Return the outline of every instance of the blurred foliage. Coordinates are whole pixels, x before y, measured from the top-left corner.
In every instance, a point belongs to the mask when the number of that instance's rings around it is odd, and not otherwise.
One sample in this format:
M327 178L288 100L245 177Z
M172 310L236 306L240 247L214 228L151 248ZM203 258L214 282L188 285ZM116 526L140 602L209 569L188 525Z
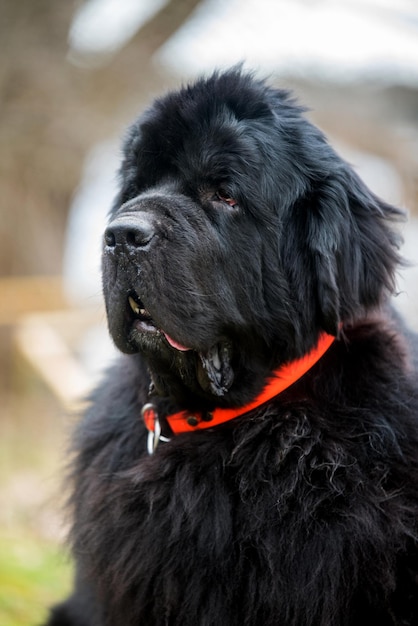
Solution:
M68 594L71 584L72 568L69 560L65 557L61 548L54 542L43 540L23 530L19 533L5 534L0 538L0 625L5 626L36 626L46 620L48 607L62 599Z
M19 393L0 406L0 626L37 626L45 621L48 608L66 597L71 587L72 565L65 546L65 534L63 480L64 452L67 446L67 435L70 425L62 410L33 373L20 365L14 363L13 368L19 375Z

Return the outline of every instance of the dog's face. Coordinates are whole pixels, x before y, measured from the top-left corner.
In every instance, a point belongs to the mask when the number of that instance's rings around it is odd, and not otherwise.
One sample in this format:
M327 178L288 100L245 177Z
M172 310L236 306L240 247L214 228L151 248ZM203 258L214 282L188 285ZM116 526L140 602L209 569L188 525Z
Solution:
M313 346L321 329L336 334L341 321L348 321L380 303L383 293L393 287L396 238L386 223L399 215L395 209L377 200L330 147L318 129L311 125L286 92L274 90L235 69L213 77L158 100L129 130L121 173L121 189L106 232L103 259L103 283L110 331L117 346L124 352L145 354L158 392L182 398L186 393L227 404L241 403L257 391L273 368L305 353Z

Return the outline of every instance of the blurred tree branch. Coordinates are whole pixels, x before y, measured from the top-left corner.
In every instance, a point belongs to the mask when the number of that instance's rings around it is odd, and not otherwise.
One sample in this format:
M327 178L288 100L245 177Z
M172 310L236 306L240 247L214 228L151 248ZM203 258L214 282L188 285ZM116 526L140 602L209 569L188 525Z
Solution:
M198 0L173 0L148 22L126 46L115 55L105 67L94 69L74 67L67 62L67 34L76 4L51 0L3 0L1 9L0 38L4 50L0 72L0 108L2 119L0 134L0 239L0 274L59 274L67 213L73 191L77 184L86 151L98 141L116 133L143 104L149 98L148 94L170 84L172 79L152 65L152 55L182 24L198 4Z

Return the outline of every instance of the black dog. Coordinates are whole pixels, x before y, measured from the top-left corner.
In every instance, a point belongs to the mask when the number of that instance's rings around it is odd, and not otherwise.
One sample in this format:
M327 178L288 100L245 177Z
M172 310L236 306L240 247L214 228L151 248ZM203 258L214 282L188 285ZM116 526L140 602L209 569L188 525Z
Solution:
M129 131L121 173L121 187L104 240L103 278L110 333L124 355L97 391L75 438L72 544L78 567L74 595L53 610L49 624L64 626L377 626L418 625L418 398L411 339L387 304L399 260L393 223L402 217L401 212L376 198L331 147L288 95L236 69L218 74L156 101Z

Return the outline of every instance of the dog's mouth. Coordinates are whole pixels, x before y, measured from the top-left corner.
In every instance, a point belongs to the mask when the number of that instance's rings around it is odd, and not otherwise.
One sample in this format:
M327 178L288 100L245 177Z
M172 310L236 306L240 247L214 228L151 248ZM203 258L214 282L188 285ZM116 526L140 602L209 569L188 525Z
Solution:
M133 319L132 324L133 331L132 340L136 343L139 337L153 337L155 343L162 337L171 349L194 361L196 374L199 384L204 391L208 391L217 396L224 396L231 386L234 378L233 370L231 366L232 352L232 344L226 340L218 341L207 350L199 351L180 343L161 328L157 326L140 296L134 291L130 291L127 298L127 304L130 315Z
M184 352L188 351L191 349L179 343L172 338L163 330L156 326L149 312L146 308L141 299L136 293L136 292L131 291L128 296L128 304L134 315L134 324L137 329L143 332L159 333L163 335L170 346L179 351Z

